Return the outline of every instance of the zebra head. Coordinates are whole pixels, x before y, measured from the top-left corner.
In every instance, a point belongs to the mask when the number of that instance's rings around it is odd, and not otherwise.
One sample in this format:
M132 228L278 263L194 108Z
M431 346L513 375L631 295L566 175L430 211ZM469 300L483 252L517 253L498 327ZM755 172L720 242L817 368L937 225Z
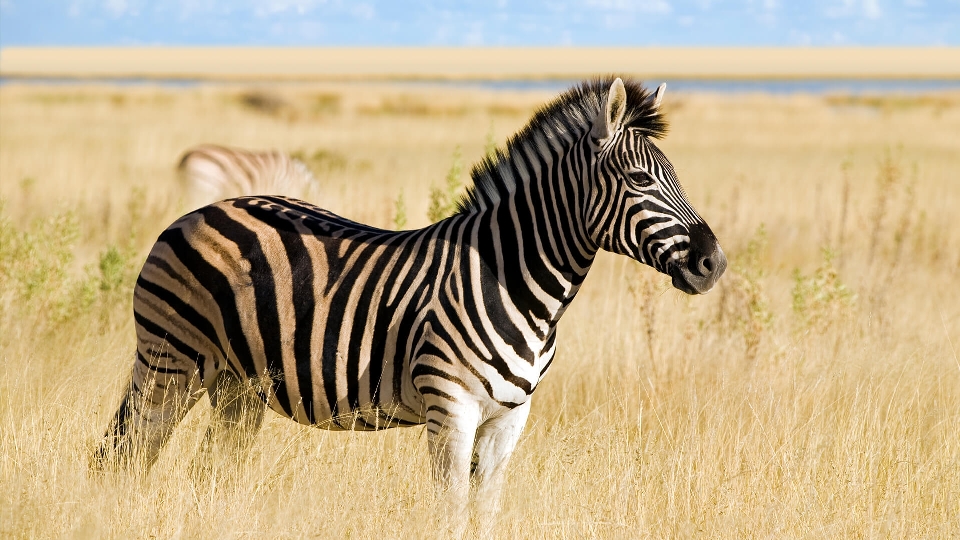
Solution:
M600 111L594 120L590 133L592 190L586 201L588 232L598 246L609 251L629 256L670 276L675 287L688 294L701 294L710 291L727 266L726 258L713 232L688 202L672 165L651 140L666 133L666 124L658 110L666 86L663 84L652 94L633 81L626 86L618 77L609 86L606 96L600 91Z

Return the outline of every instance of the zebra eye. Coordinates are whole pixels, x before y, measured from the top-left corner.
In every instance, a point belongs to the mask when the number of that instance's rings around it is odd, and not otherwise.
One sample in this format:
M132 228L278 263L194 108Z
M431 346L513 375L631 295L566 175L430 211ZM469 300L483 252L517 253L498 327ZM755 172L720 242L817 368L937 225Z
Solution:
M645 171L640 170L638 171L631 171L627 173L627 174L631 181L641 187L647 187L654 184L654 178L650 174Z

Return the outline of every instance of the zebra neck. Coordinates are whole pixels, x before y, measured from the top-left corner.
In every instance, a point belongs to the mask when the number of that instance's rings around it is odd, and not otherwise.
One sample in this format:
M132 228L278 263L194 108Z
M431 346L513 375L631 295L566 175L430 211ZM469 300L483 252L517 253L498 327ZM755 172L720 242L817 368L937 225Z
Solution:
M534 123L508 142L507 147L475 168L472 175L474 184L460 203L461 214L477 220L480 236L489 235L487 248L479 245L481 257L495 254L496 268L515 305L521 308L528 307L527 321L539 321L552 328L576 294L594 259L599 247L587 232L584 208L586 197L585 167L589 161L587 122L541 120Z
M581 224L581 213L577 211L582 195L559 184L524 182L489 205L470 213L466 218L473 223L476 234L474 243L481 260L494 274L509 294L512 303L541 336L548 336L577 293L594 259L598 249L590 240Z
M495 164L489 164L480 171L475 171L475 187L472 211L492 214L504 230L499 239L499 243L523 250L528 261L542 260L543 265L567 276L568 281L579 283L588 270L599 248L587 231L584 208L586 195L583 169L586 158L583 151L584 141L582 137L575 140L564 140L574 136L568 133L565 138L557 134L549 146L543 139L513 142L509 154L501 154Z

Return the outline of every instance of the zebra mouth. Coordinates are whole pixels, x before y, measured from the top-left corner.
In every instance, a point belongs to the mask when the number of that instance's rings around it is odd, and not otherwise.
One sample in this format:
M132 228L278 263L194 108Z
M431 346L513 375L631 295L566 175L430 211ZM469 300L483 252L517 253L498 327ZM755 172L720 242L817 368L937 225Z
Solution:
M682 272L677 269L677 267L673 267L671 270L670 275L672 279L672 285L677 289L689 295L701 294L701 292L692 287L684 278Z

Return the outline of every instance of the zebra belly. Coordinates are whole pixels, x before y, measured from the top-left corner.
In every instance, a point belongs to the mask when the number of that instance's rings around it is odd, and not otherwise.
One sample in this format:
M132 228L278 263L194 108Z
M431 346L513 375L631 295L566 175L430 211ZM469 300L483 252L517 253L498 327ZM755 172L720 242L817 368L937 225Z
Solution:
M421 415L412 413L407 409L399 406L391 407L369 405L363 406L357 409L340 413L337 417L321 417L306 422L303 417L289 416L275 400L270 400L268 404L275 412L288 417L302 424L330 431L377 431L399 427L408 427L422 425L426 420Z
M276 412L303 424L331 430L377 430L401 426L417 425L425 421L420 413L421 403L407 389L411 388L404 360L382 352L395 350L396 345L385 345L369 337L384 333L376 328L340 326L324 317L314 321L313 347L298 351L295 340L280 339L280 350L259 349L254 354L253 362L256 370L252 377L262 379L266 391L260 395ZM332 344L349 344L357 340L361 345L333 349ZM232 332L235 341L250 337L243 332ZM378 356L371 356L370 350L382 351Z
M331 354L300 358L290 354L291 361L284 361L282 372L271 378L269 395L262 395L273 410L300 423L330 430L358 430L369 431L422 424L425 420L421 413L422 405L415 392L404 391L404 387L411 389L406 362L391 357L387 362L382 358L371 358L367 353L368 345ZM263 365L270 365L267 358L262 358ZM347 340L352 332L344 330Z

